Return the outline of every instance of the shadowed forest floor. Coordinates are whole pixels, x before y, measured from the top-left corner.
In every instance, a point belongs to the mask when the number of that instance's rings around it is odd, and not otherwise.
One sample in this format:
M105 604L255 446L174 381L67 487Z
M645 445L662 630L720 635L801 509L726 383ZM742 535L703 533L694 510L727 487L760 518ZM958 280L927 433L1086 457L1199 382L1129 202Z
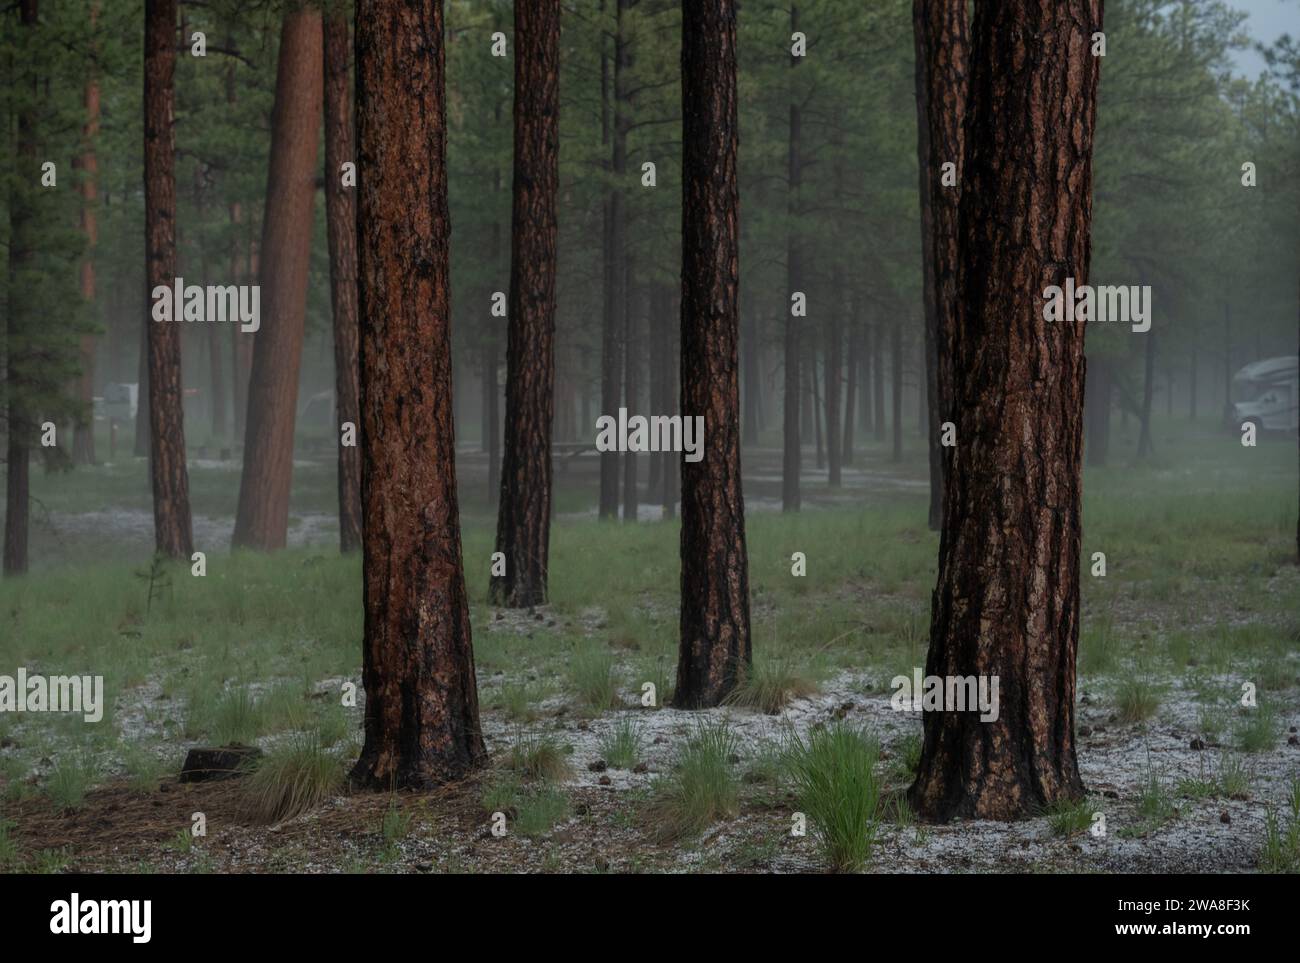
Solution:
M206 578L179 567L148 579L152 529L144 462L131 459L66 475L34 477L33 575L0 583L0 672L103 674L109 704L100 723L54 714L0 714L0 867L11 871L112 870L153 872L818 871L831 864L814 825L793 836L794 814L810 808L794 777L791 745L845 725L879 743L874 769L881 788L869 871L1295 871L1300 859L1300 571L1293 563L1297 464L1294 441L1268 439L1247 450L1231 435L1159 424L1155 459L1134 466L1131 432L1116 423L1111 466L1085 474L1082 629L1077 734L1087 800L1016 824L916 825L901 800L919 753L920 715L892 710L890 678L924 666L938 538L924 527L925 467L917 438L901 465L890 463L888 448L869 443L837 493L810 467L800 516L779 513L779 450L745 452L755 669L737 704L700 714L661 708L671 696L677 641L677 525L594 522L595 458L582 456L559 474L549 605L532 612L499 612L485 603L494 514L484 493L485 457L465 444L459 457L465 552L483 725L493 765L471 779L432 793L348 794L340 780L360 746L360 559L337 557L332 460L303 458L296 467L289 550L274 556L227 553L239 476L234 463L192 462L196 547L209 553ZM307 760L322 799L303 813L267 824L249 803L251 778L183 785L175 777L190 746L256 743L270 761ZM681 802L684 781L701 777L714 804L701 811ZM791 576L791 553L807 554L807 576ZM1089 575L1093 552L1106 553L1106 577ZM194 812L206 816L206 837L188 834ZM1239 705L1245 682L1258 690L1254 709ZM355 708L340 703L347 682L359 690ZM493 835L494 813L502 813L505 835ZM650 682L657 706L641 705Z

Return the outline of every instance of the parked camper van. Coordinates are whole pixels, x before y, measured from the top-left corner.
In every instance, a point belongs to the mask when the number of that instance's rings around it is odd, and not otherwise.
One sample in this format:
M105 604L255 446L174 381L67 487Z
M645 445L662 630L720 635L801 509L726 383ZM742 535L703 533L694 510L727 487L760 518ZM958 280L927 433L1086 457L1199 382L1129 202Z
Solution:
M1295 433L1300 426L1300 370L1297 356L1290 355L1255 362L1240 369L1233 379L1232 428L1239 428L1242 423L1254 422L1261 431Z

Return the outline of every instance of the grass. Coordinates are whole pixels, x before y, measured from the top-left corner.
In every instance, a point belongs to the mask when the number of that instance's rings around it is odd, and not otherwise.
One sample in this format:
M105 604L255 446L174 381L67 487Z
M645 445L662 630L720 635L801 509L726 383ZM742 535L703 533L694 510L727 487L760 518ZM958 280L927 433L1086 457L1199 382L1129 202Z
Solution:
M610 768L626 770L633 768L639 760L643 739L640 725L632 718L623 715L615 724L613 728L602 737L601 742L602 757Z
M653 834L666 841L696 836L719 819L733 818L739 814L739 782L733 767L738 757L739 740L725 720L699 722L679 753L673 771L657 781L649 810Z
M1116 691L1116 710L1119 721L1129 724L1143 722L1154 716L1160 704L1160 690L1150 679L1131 675L1120 682Z
M727 699L728 703L743 708L753 709L768 714L777 714L793 700L810 696L816 692L816 684L796 668L789 659L760 657L754 659L740 683Z
M1049 828L1053 835L1066 838L1081 834L1091 827L1095 810L1093 803L1087 797L1077 800L1062 800L1050 805L1046 811Z
M8 869L16 864L18 859L18 852L17 847L10 834L15 824L10 820L0 818L0 869Z
M805 740L792 732L790 738L788 766L797 796L797 804L807 817L824 858L834 871L857 872L870 860L877 829L880 786L874 769L879 755L878 743L859 729L840 721L825 728L812 730Z
M542 836L568 815L569 807L568 799L563 792L552 786L544 786L521 797L516 806L515 829L524 836L531 838Z
M616 673L616 658L613 652L603 646L589 643L581 643L574 648L569 665L569 680L580 704L587 709L599 712L619 705L618 684Z
M315 733L295 738L288 746L270 752L244 780L241 789L244 810L249 817L259 823L274 823L300 814L318 806L337 792L343 784L344 774L340 759L322 746Z
M1265 837L1258 865L1262 871L1270 873L1300 873L1300 779L1293 778L1290 783L1286 807L1281 816L1271 805L1267 811L1265 827Z
M1179 814L1169 788L1154 770L1149 770L1138 796L1136 810L1137 822L1120 828L1119 835L1123 837L1135 838L1144 836L1158 829Z
M80 808L91 785L95 779L96 769L94 762L87 754L80 752L66 753L58 759L46 782L46 793L57 809L64 810L71 810Z
M526 778L557 781L567 778L572 769L568 753L556 738L549 734L519 731L510 749L506 765Z
M522 785L518 777L513 774L508 773L499 775L486 783L480 797L480 802L485 812L491 814L498 812L509 813L515 810L522 792Z
M1267 702L1261 699L1254 707L1242 709L1234 727L1234 735L1238 746L1242 751L1253 753L1269 751L1276 745L1280 727L1277 710L1272 702Z

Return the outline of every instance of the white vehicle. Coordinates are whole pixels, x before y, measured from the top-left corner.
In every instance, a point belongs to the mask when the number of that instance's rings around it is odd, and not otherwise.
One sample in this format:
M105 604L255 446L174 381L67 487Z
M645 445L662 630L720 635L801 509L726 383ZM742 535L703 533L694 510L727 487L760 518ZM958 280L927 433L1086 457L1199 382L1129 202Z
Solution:
M109 383L105 387L102 403L102 412L104 416L122 421L127 421L135 418L137 412L138 398L138 383Z
M1233 427L1238 428L1246 422L1254 422L1258 430L1274 432L1296 432L1300 425L1300 369L1297 356L1289 355L1255 362L1240 369L1234 377L1232 387L1233 400L1232 409Z

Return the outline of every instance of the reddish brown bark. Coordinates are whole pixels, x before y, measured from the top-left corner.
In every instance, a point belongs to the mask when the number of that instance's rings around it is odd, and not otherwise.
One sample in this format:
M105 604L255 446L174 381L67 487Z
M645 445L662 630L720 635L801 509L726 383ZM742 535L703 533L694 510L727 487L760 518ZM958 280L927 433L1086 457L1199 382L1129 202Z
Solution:
M450 328L444 28L441 0L357 0L356 17L360 354L364 606L363 681L366 694L364 747L351 777L369 788L426 787L460 777L487 761L480 729L467 597L464 582L456 485Z
M343 425L352 424L354 436L359 429L358 340L355 189L342 185L342 169L344 162L353 162L353 120L349 81L350 46L348 21L339 7L326 17L324 28L325 189L333 322L335 374L335 411L338 424L337 479L341 552L347 553L361 548L360 453L358 446L342 444Z
M925 365L930 481L929 526L936 531L941 526L943 479L950 451L940 444L942 422L951 421L947 361L956 313L956 276L958 252L958 222L963 146L963 127L968 91L968 32L966 0L912 0L916 64L916 87L925 315ZM943 186L943 164L955 164L956 186Z
M962 241L958 275L959 324L954 328L952 366L957 443L945 490L945 508L926 675L999 678L999 712L995 721L981 721L979 712L927 712L919 773L909 793L913 808L925 819L1025 817L1083 793L1074 748L1075 663L1079 608L1080 492L1084 374L1084 322L1047 323L1043 316L1043 289L1071 278L1084 285L1089 271L1092 194L1092 151L1100 60L1090 53L1091 35L1102 28L1101 0L1007 0L978 6L973 26L972 75L961 209Z
M303 8L286 12L281 31L265 211L261 249L261 325L255 336L249 385L243 471L233 539L234 546L271 550L285 547L293 462L294 428L304 326L314 197L323 95L323 66L322 18L319 9Z
M515 76L512 240L507 353L506 417L496 549L505 555L505 574L491 579L489 596L495 604L524 608L546 602L552 487L551 433L554 410L554 349L557 228L560 0L537 0L515 6Z
M752 661L743 494L741 481L738 350L738 296L739 278L737 152L736 20L735 0L700 0L683 6L682 46L683 112L683 189L681 343L682 417L704 416L703 459L681 462L682 511L681 534L681 635L674 704L683 709L718 705L734 688Z
M149 293L159 286L171 287L176 273L176 204L174 130L174 76L176 52L176 0L146 0L144 83L144 159L146 283ZM188 560L193 550L186 458L181 370L181 334L179 306L175 306L173 319L148 322L148 401L150 421L150 457L154 512L156 551L167 556Z

